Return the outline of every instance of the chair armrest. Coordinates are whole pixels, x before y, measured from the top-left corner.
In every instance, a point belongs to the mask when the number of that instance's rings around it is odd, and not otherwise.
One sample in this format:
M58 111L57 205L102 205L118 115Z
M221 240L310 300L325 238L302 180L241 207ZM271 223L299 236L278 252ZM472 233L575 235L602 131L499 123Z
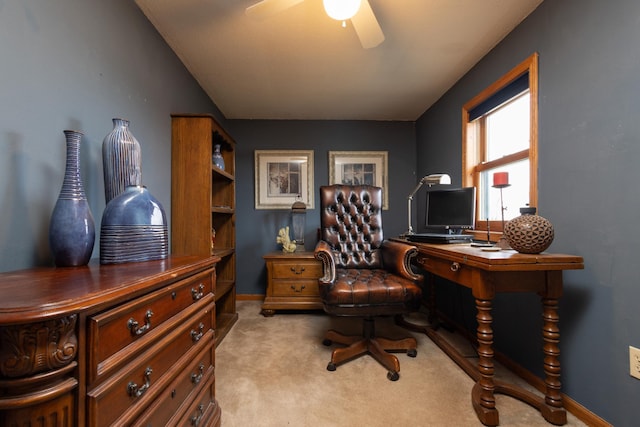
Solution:
M323 270L323 276L318 280L322 283L332 284L335 281L336 275L335 263L332 252L331 247L326 241L320 240L317 244L314 253L315 258L322 262Z
M411 261L418 254L417 247L403 243L386 240L382 243L381 249L383 264L385 269L413 281L420 282L423 280L423 276L412 271Z

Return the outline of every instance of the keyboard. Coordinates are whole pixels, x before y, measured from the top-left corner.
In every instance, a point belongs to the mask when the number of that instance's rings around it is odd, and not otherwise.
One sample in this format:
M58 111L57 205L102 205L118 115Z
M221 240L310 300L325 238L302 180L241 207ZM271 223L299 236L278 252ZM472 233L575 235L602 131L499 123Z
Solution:
M412 242L431 243L453 244L456 243L472 243L472 235L464 234L424 233L415 233L417 234L408 235L406 239Z

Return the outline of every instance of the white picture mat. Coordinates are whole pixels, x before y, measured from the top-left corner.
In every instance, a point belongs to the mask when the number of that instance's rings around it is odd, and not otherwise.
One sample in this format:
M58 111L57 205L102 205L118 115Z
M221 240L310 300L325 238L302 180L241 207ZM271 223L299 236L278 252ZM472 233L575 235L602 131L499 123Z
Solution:
M362 164L373 165L375 172L375 176L372 184L383 189L383 209L388 210L388 151L329 151L329 184L350 184L343 175L345 165L358 165Z
M313 150L255 150L255 209L290 209L299 196L308 209L314 209L314 184L313 175L314 167ZM282 169L285 180L287 176L286 170L288 166L294 169L299 165L299 182L293 187L300 191L289 192L285 186L280 186L275 180L276 176L272 173L270 177L270 169L274 170L279 165Z

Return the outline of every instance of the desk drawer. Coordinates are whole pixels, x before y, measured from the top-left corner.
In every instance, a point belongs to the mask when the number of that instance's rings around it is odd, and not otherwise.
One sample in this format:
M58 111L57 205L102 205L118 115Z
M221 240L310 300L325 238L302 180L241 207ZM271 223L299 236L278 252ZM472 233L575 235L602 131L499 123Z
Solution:
M204 296L212 292L212 272L204 272L156 291L109 311L93 316L88 320L89 330L90 366L96 367L104 361L129 345L149 335L153 335L156 329L160 328L164 322L197 302Z
M134 416L156 398L178 372L182 371L183 367L175 364L186 353L212 345L213 333L211 321L214 308L213 295L208 294L209 305L200 315L182 323L173 328L165 337L127 365L121 370L115 373L97 387L88 393L88 400L90 425L99 426L105 426L110 425L121 415L127 419Z
M322 276L322 267L320 262L292 261L290 262L279 262L273 264L272 279L294 279L298 280L307 279L317 279Z
M472 284L472 269L454 261L430 258L426 256L420 255L416 259L416 263L422 268L436 275L467 287L471 288Z

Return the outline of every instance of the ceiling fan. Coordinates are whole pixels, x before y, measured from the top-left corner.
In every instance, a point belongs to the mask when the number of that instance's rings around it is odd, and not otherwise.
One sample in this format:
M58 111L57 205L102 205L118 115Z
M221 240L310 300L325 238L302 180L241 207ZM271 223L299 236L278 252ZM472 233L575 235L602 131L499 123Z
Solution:
M385 37L372 9L368 0L354 0L350 2L343 0L323 0L325 10L329 16L343 22L350 19L363 48L367 49L375 47L384 41ZM298 4L305 0L263 0L247 8L245 13L249 16L260 19L264 19L274 15ZM347 12L343 15L335 15L332 11L331 7L333 3L340 4L353 3L351 12Z

